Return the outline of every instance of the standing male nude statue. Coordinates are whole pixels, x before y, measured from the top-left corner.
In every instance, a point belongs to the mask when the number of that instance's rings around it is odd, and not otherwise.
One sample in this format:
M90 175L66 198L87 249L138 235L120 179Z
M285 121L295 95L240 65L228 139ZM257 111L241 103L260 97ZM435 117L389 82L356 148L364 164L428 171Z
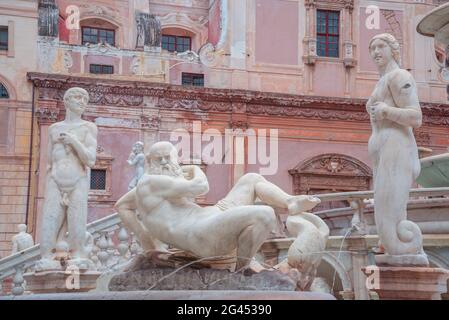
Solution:
M288 209L290 214L296 214L305 211L311 200L318 203L319 199L309 196L291 196L258 174L250 173L241 177L226 197L213 206L201 207L194 203L193 199L208 192L209 186L206 176L200 168L195 165L179 167L176 148L169 142L163 141L153 144L147 156L149 167L148 172L142 176L136 187L119 199L115 207L125 226L128 230L135 233L144 251L165 251L165 243L203 258L228 255L237 250L236 270L246 268L262 244L269 236L276 224L275 212L271 206ZM255 205L256 200L260 200L268 205Z
M60 261L55 259L55 253L65 240L66 233L68 232L69 265L74 265L82 269L87 269L91 267L92 263L89 258L89 250L86 246L87 203L90 186L90 169L94 166L96 159L97 137L97 129L96 124L80 119L86 108L89 100L89 95L87 91L81 88L70 88L64 95L64 103L66 110L65 120L55 123L48 128L48 160L46 185L42 224L40 235L40 244L41 258L35 266L37 271L61 269Z

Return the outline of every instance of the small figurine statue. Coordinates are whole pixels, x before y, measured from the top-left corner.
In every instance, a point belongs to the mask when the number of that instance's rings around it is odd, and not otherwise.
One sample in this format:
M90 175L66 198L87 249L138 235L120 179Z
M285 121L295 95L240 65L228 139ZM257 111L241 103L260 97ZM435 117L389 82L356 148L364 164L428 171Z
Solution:
M128 191L136 187L138 182L144 173L145 157L144 152L143 154L144 145L141 141L137 141L133 146L132 150L127 161L129 165L134 166L135 166L135 174L128 187Z
M31 235L26 232L27 228L27 224L20 224L19 223L18 228L19 233L13 236L12 239L12 249L11 254L14 254L34 246L34 241Z

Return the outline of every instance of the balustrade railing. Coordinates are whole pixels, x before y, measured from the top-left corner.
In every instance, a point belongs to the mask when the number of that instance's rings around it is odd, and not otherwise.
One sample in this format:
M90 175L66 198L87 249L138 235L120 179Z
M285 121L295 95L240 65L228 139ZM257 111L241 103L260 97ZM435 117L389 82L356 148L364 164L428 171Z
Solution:
M339 193L320 194L316 196L323 202L338 201L347 201L350 203L350 207L316 212L316 214L322 217L328 215L343 215L352 214L351 227L355 229L355 233L361 235L365 235L368 233L366 220L365 217L365 212L368 206L372 204L369 200L373 199L374 195L373 189L368 191L345 192ZM440 188L425 188L411 189L409 196L410 198L409 203L413 202L413 199L422 198L420 199L436 197L449 196L449 187L442 187Z
M87 225L87 229L93 238L93 245L90 257L98 270L103 272L108 270L115 269L121 264L127 261L133 256L139 253L141 249L134 235L128 233L121 223L121 221L116 213L95 221ZM32 247L1 259L0 260L0 295L11 294L16 295L20 295L26 292L26 285L22 274L32 271L36 261L40 259L40 254L39 243Z
M121 221L117 213L111 215L95 221L87 225L87 230L92 236L94 242L91 253L91 258L98 270L104 272L110 270L115 270L120 265L139 253L141 249L134 235L128 233L121 223ZM9 256L0 260L0 295L8 294L19 295L26 293L26 286L23 275L27 272L33 270L34 264L40 257L39 244ZM374 191L359 191L355 192L348 192L316 195L324 202L345 200L351 203L351 207L340 209L321 211L316 214L322 216L336 214L347 214L353 211L352 225L361 234L366 234L366 221L364 215L369 199L373 199ZM417 198L449 196L449 188L427 188L425 189L412 189L410 193L410 198Z

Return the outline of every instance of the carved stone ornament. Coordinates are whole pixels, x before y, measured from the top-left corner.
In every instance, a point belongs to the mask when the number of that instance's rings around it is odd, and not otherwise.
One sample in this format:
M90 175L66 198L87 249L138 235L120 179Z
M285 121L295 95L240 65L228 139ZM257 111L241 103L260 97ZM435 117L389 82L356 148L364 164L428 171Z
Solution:
M144 107L144 97L151 97L155 99L157 108L173 110L181 110L195 112L206 112L237 113L235 106L240 106L238 113L245 113L249 115L291 117L295 117L308 119L369 122L369 116L365 110L366 99L359 99L283 94L278 94L237 90L186 87L166 84L106 79L99 80L86 77L78 77L52 74L34 73L29 73L28 77L38 89L38 101L50 101L62 106L63 94L69 88L75 85L85 88L89 92L90 98L89 104L113 107ZM427 126L432 125L445 126L449 125L449 110L445 104L427 103L422 103L421 107L423 114L423 124Z
M370 183L372 175L371 169L364 163L352 157L339 154L323 154L312 158L301 163L293 169L288 172L293 176L293 180L295 193L306 193L310 190L321 190L334 189L337 191L368 190L370 187Z

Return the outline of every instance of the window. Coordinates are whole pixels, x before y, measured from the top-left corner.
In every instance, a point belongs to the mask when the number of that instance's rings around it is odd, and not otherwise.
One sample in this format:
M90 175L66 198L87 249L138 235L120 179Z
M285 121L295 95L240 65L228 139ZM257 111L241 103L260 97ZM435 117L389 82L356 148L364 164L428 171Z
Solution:
M7 90L4 85L3 86L0 82L0 99L9 99L9 95Z
M111 65L89 64L90 69L90 73L95 74L113 74L114 72L114 67Z
M337 11L317 10L317 52L318 56L331 57L339 57L339 12Z
M8 27L4 26L0 26L0 50L8 50Z
M202 74L196 74L186 73L182 73L182 85L202 86L203 88L204 84L204 75Z
M177 52L179 53L191 50L191 39L190 37L180 36L162 35L162 48L171 52Z
M94 44L101 43L107 43L114 47L115 43L115 30L97 28L89 27L83 27L82 30L82 44L90 43Z
M90 189L93 190L105 190L106 188L106 170L102 169L93 169L91 170L91 174Z

